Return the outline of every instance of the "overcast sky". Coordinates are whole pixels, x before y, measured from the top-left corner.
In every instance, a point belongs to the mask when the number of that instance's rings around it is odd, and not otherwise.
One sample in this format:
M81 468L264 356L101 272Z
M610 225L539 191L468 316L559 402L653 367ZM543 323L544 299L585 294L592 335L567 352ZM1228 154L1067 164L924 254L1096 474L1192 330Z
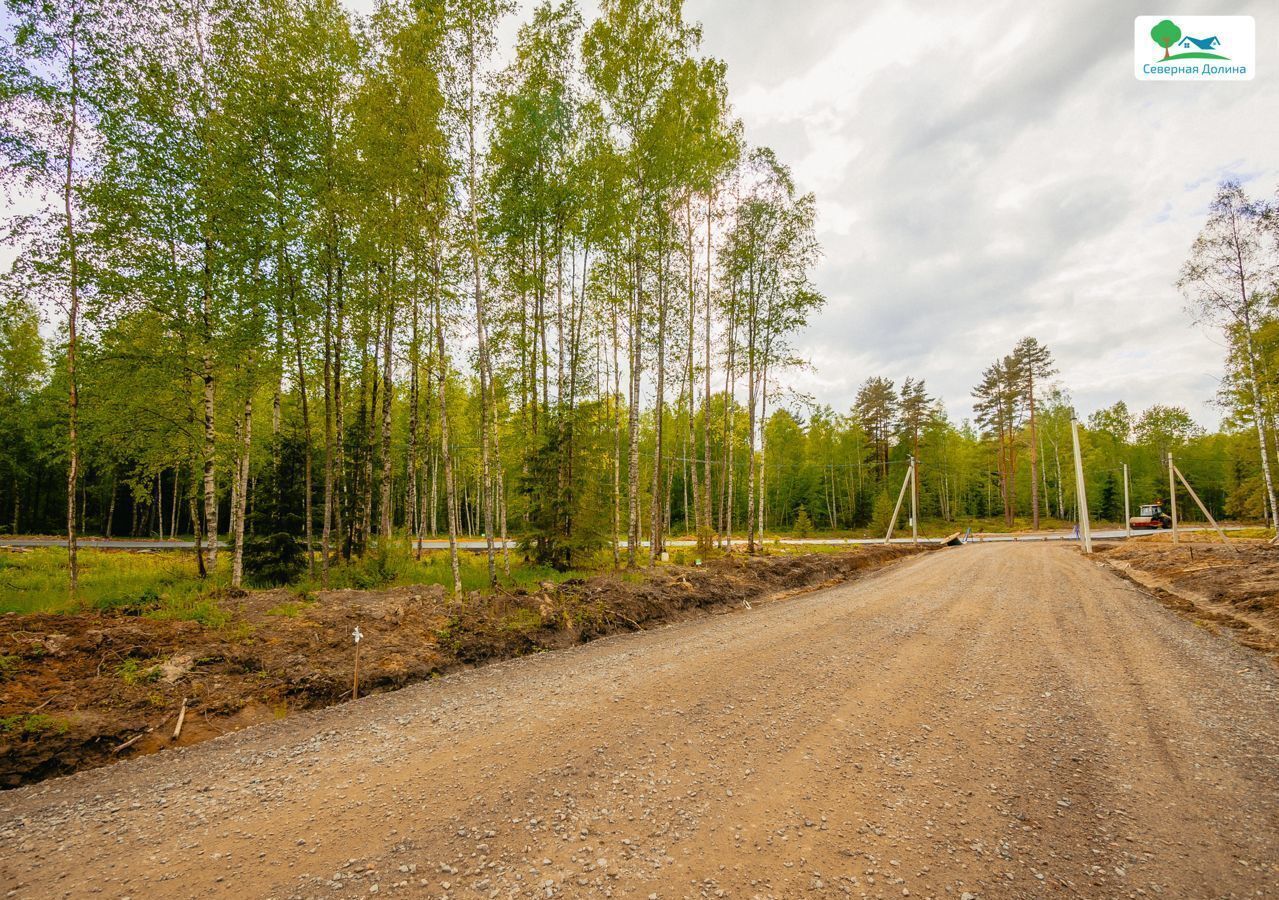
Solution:
M801 341L815 368L794 382L837 408L847 408L857 385L869 375L924 377L957 420L971 415L969 392L983 368L1025 335L1036 335L1056 353L1063 381L1084 413L1124 398L1134 409L1161 402L1186 406L1204 425L1215 426L1220 416L1210 404L1222 365L1222 342L1191 323L1174 281L1219 179L1236 175L1259 195L1279 188L1279 4L1197 2L1186 14L1251 14L1256 18L1259 73L1251 83L1139 83L1133 76L1133 17L1165 11L1113 0L1040 2L858 2L827 0L788 4L751 0L686 0L687 13L704 22L706 50L727 60L732 95L751 142L770 145L794 167L799 183L817 194L825 259L815 277L830 303Z

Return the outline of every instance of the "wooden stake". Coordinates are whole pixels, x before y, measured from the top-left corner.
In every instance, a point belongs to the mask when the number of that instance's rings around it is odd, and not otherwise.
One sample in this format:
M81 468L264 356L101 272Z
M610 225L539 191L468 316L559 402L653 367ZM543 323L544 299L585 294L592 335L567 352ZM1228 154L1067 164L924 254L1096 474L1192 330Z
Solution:
M184 724L187 707L187 698L184 697L182 703L178 716L176 726L171 739L175 741L179 739Z
M1185 487L1192 498L1219 535L1225 544L1237 553L1237 549L1232 545L1227 536L1209 512L1194 490L1189 484L1183 473L1182 474L1178 468L1173 468L1177 477Z
M357 624L352 634L353 639L355 646L354 660L353 679L352 700L358 699L359 679L359 652L360 642L363 636Z

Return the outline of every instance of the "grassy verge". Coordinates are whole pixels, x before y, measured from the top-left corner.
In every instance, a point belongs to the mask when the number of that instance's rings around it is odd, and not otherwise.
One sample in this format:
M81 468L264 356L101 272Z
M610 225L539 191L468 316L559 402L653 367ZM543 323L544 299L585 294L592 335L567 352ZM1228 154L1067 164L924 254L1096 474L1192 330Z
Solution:
M203 581L198 576L192 554L162 553L137 553L95 550L80 550L80 590L76 602L69 597L65 549L51 547L0 553L0 613L69 612L116 609L127 612L166 610L181 618L200 618L202 601L213 590L224 585L229 578L229 568L223 560L212 577Z
M224 626L229 619L219 603L230 583L229 554L221 553L217 569L208 579L200 579L191 553L81 550L79 555L81 571L78 597L73 601L68 593L65 549L44 547L21 551L0 551L0 613L63 613L93 611L114 611L164 620L193 620L212 627ZM452 575L447 551L424 551L420 559L401 546L330 568L329 589L373 589L412 584L452 584ZM544 582L558 583L590 574L589 570L559 572L548 567L524 564L519 554L512 554L510 577L506 575L501 558L497 561L499 580L504 589L533 588ZM484 590L488 584L486 555L467 552L459 557L462 586L465 591ZM315 576L305 576L292 587L304 599L323 589L317 565Z

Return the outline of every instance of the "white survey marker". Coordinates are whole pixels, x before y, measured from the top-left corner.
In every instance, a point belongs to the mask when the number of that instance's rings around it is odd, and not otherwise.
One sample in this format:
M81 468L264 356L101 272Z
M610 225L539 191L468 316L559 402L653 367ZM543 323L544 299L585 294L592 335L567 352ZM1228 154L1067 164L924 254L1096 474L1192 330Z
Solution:
M354 642L357 644L362 640L363 634L358 626L353 630L352 635Z

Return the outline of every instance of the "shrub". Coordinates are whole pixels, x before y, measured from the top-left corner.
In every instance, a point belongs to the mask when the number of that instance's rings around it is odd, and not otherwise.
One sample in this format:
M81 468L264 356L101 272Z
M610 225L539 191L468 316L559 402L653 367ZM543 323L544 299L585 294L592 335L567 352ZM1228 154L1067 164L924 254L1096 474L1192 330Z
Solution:
M529 633L540 629L542 624L541 617L537 611L526 608L518 608L507 615L501 625L505 630L520 633Z
M801 504L798 508L794 524L793 531L796 536L800 538L807 538L812 534L813 528L813 523L805 506Z
M383 550L361 560L354 565L351 574L351 582L355 588L365 590L380 588L393 582L397 575L397 568L392 562L390 553Z
M146 588L136 594L127 594L108 597L98 601L95 606L102 611L109 611L131 616L140 616L158 609L161 605L162 599L154 588Z
M119 668L117 672L125 683L132 686L141 683L150 683L156 681L160 676L160 667L152 662L144 662L134 658L127 658Z
M243 560L245 574L252 583L258 586L275 586L287 584L299 578L305 566L304 550L293 536L285 532L278 532L267 536L246 539Z
M19 669L21 661L20 657L16 655L0 655L0 681L5 681L10 679L16 675Z
M877 495L874 501L871 526L873 534L883 534L887 531L895 505L895 500L886 490Z

